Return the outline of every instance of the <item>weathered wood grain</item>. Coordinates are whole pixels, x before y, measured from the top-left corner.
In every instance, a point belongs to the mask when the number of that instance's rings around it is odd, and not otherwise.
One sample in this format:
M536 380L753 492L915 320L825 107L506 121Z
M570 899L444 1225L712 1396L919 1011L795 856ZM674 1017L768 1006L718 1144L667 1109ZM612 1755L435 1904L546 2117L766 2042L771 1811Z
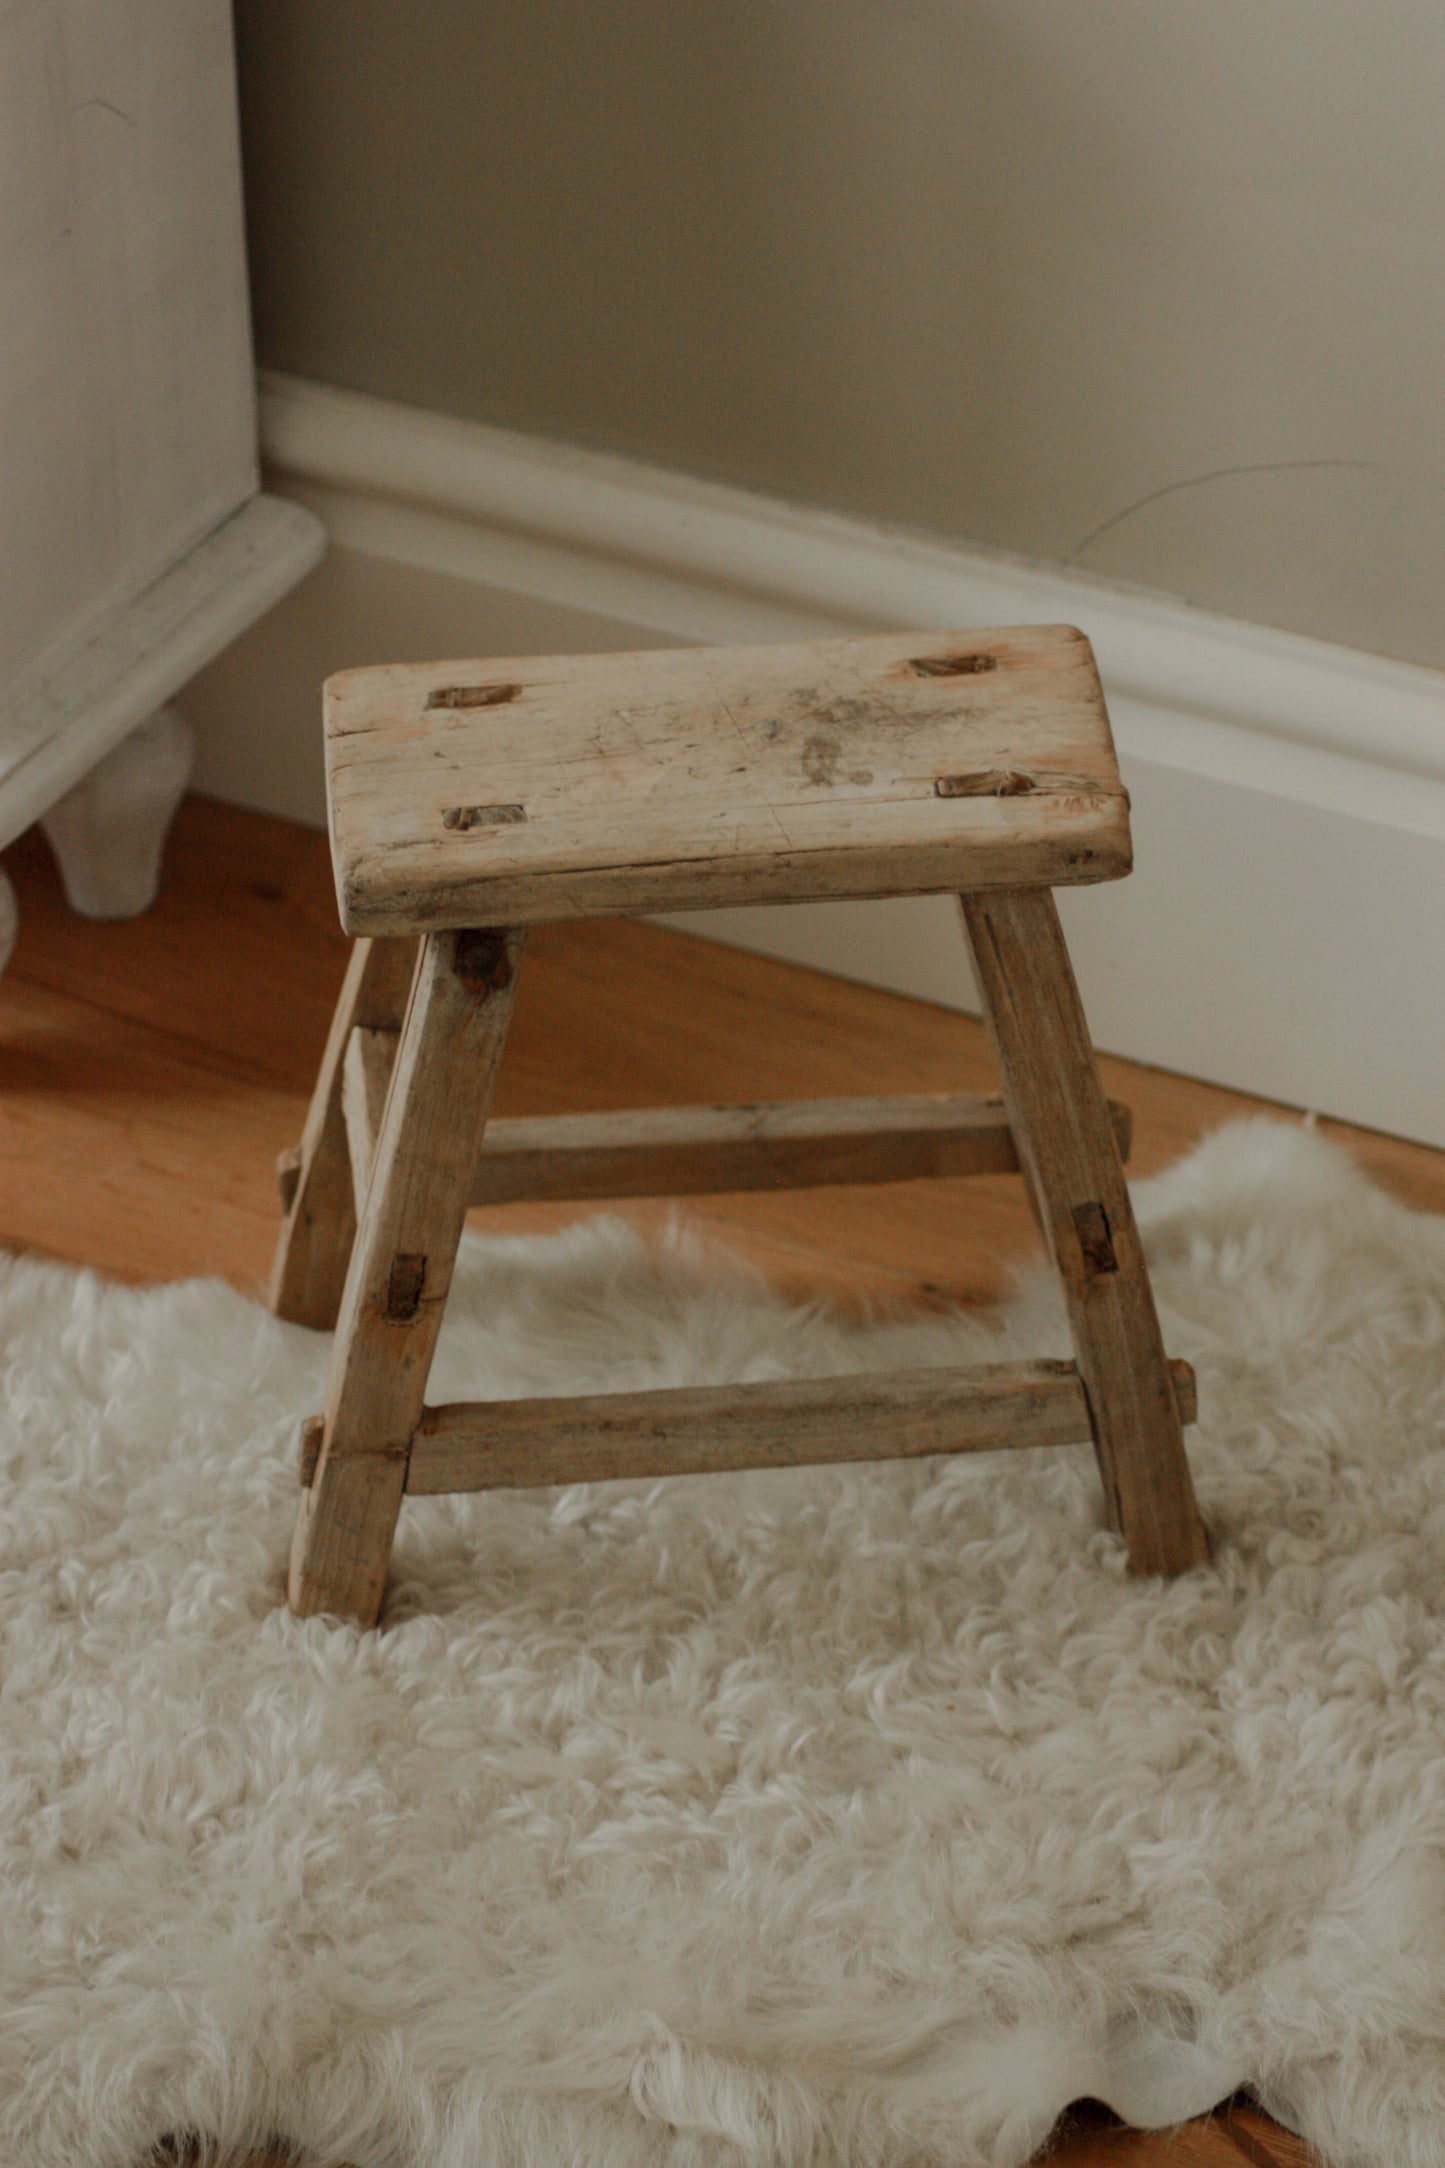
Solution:
M278 1170L285 1216L271 1271L267 1300L277 1316L321 1331L335 1326L356 1224L350 1157L342 1109L343 1063L353 1028L400 1028L415 965L417 941L411 938L358 942L350 959L315 1084L299 1148L282 1154Z
M399 1033L357 1026L350 1035L343 1063L342 1102L357 1215L361 1214L370 1177L388 1089L399 1042Z
M673 1196L876 1183L1016 1172L1019 1162L1002 1100L971 1094L915 1094L903 1096L660 1108L489 1121L471 1188L471 1204ZM345 1059L343 1099L355 1182L361 1186L368 1177L396 1045L395 1033L354 1030ZM1129 1109L1111 1102L1110 1115L1122 1157L1129 1153Z
M394 666L347 672L328 681L325 704L333 850L343 924L357 934L748 902L1067 883L1115 878L1130 869L1128 812L1090 647L1071 627L895 635L739 650L709 649Z
M726 1106L681 1107L498 1122L488 1129L473 1182L472 1202L479 1206L526 1200L703 1194L877 1183L1015 1172L1020 1164L1006 1115L998 1100L953 1094ZM1127 1139L1128 1110L1114 1108L1117 1132Z
M1111 1523L1123 1533L1135 1571L1170 1574L1206 1561L1209 1549L1196 1504L1146 1265L1054 899L1045 891L964 895L962 910L1013 1129L1061 1280L1080 1372L1086 1389Z
M300 1616L327 1611L372 1625L380 1609L412 1433L417 1423L466 1209L468 1182L475 1166L512 1006L523 936L513 931L433 935L423 944L343 1295L327 1390L323 1439L315 1479L301 1494L289 1583L290 1606Z
M405 1488L416 1494L718 1472L725 1469L786 1467L1059 1445L1089 1440L1089 1408L1074 1364L1039 1361L587 1396L441 1405L424 1410L413 1439ZM1170 1383L1186 1420L1194 1413L1194 1373L1182 1363L1170 1366Z

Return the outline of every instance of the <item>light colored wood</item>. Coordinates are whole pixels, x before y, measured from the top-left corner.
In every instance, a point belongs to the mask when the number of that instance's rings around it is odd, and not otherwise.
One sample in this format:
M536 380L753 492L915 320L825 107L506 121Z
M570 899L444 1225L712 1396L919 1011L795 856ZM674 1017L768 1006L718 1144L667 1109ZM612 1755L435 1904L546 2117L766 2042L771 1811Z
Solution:
M379 1614L411 1438L418 1419L465 1214L467 1186L477 1159L513 1002L523 936L515 931L461 932L430 936L422 946L342 1300L327 1389L324 1436L314 1482L301 1493L287 1593L295 1614L334 1613L371 1626Z
M921 1095L668 1108L502 1121L489 1126L473 1183L472 1202L478 1207L534 1199L591 1199L892 1183L1018 1172L1017 1152L1001 1101L962 1094ZM1110 1109L1123 1149L1130 1125L1127 1108Z
M400 1027L414 968L416 941L359 941L348 965L315 1084L298 1154L284 1154L278 1170L285 1215L272 1268L267 1300L277 1316L316 1330L330 1330L336 1322L357 1219L342 1101L344 1058L354 1027Z
M1033 627L1006 631L904 634L743 650L698 649L381 667L340 674L326 685L326 746L333 849L343 924L353 933L385 933L745 902L1105 880L1130 869L1128 812L1091 651L1077 630Z
M1018 1172L1017 1153L1001 1099L971 1094L917 1094L903 1096L691 1106L489 1121L471 1190L471 1203L479 1208L523 1201L609 1199L896 1182ZM358 1028L351 1035L344 1066L343 1103L358 1198L369 1173L396 1046L396 1034ZM1128 1108L1111 1103L1110 1114L1122 1157L1128 1157L1130 1123Z
M599 1395L443 1405L424 1410L412 1442L405 1490L419 1494L708 1473L741 1468L773 1468L1061 1445L1089 1440L1089 1408L1073 1363L1037 1361ZM1194 1418L1194 1379L1188 1364L1171 1365L1171 1381L1185 1420Z
M1005 1078L1009 1122L1063 1284L1083 1382L1069 1380L1091 1425L1111 1524L1123 1533L1136 1572L1177 1573L1209 1556L1183 1449L1181 1415L1169 1376L1116 1142L1051 893L1036 889L963 896L965 924ZM413 1388L405 1355L378 1320L415 1330L422 1286L442 1245L448 1285L464 1211L479 1177L491 1075L474 1129L473 1162L454 1161L455 1198L429 1194L437 1235L417 1216L412 1251L403 1253L379 1196L384 1181L412 1155L438 1157L430 1128L447 1123L449 1152L468 1131L471 1103L452 1078L460 1124L428 1069L452 1051L416 1025L418 990L397 1055L375 1030L352 1029L342 1055L344 1122L360 1232L343 1306L316 1474L302 1495L290 1580L293 1609L340 1611L368 1625L377 1616L408 1464L414 1441L399 1420L407 1405L418 1416L439 1316L415 1340L425 1351ZM741 1396L736 1424L722 1415L727 1395L713 1394L661 1414L653 1401L565 1410L561 1458L529 1439L527 1414L514 1410L516 1454L503 1453L510 1415L487 1414L478 1476L479 1410L450 1409L451 1454L428 1461L427 1488L446 1488L445 1470L460 1469L467 1488L503 1479L485 1471L540 1463L543 1482L567 1481L579 1425L620 1446L620 1459L584 1450L582 1464L605 1475L675 1469L827 1459L816 1432L843 1420L877 1458L888 1428L813 1391ZM857 1153L858 1106L819 1119L817 1109L770 1108L763 1120L715 1109L594 1119L521 1155L535 1168L550 1147L580 1175L584 1194L615 1194L629 1165L633 1190L750 1186L749 1169L762 1166L768 1186L847 1177L839 1137ZM522 694L519 682L434 686L423 703L426 714L511 708ZM905 668L924 680L961 671L961 659L912 657ZM373 1437L366 1435L366 1389L386 1383L389 1406ZM462 932L452 937L451 972L466 977L462 954L501 936ZM431 935L416 983L446 984L437 937ZM388 1294L357 1304L352 1287L389 1269ZM971 796L957 776L934 776L935 795L948 801ZM1015 771L989 771L1007 780L992 796L1027 796L1028 780ZM1016 1379L995 1410L1007 1435L1010 1405L1028 1396ZM973 675L998 675L995 655L972 653ZM508 805L492 826L527 825L523 807ZM398 1273L417 1271L406 1308L398 1308ZM882 1173L900 1175L896 1136ZM471 828L474 806L445 825ZM916 1143L918 1123L894 1126ZM791 1417L792 1445L777 1434Z
M1195 1499L1146 1265L1054 900L1047 890L964 896L961 907L1015 1135L1063 1287L1079 1368L1087 1392L1110 1521L1124 1536L1134 1570L1143 1573L1175 1573L1206 1561L1209 1549Z
M343 1061L342 1102L357 1218L363 1210L400 1033L359 1026L351 1031Z

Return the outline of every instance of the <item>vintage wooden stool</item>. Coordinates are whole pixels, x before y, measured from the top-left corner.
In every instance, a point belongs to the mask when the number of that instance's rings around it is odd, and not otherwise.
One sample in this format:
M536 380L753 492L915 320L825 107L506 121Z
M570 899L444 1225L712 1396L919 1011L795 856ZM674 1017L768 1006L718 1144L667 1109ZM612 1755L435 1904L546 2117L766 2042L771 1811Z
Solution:
M1194 1412L1192 1372L1166 1359L1120 1159L1128 1116L1105 1101L1050 888L1124 876L1132 863L1127 804L1088 641L1065 627L370 669L333 677L324 697L331 834L342 921L356 942L299 1149L281 1162L286 1217L270 1294L277 1315L336 1334L324 1412L303 1429L301 1501L288 1585L292 1610L376 1621L404 1495L1094 1440L1109 1518L1138 1572L1176 1573L1208 1556L1181 1437ZM423 1395L468 1204L888 1181L1023 1168L1063 1286L1077 1359L560 1399L426 1406ZM486 1123L528 924L582 916L956 890L1003 1078L1003 1101L951 1096L666 1110Z

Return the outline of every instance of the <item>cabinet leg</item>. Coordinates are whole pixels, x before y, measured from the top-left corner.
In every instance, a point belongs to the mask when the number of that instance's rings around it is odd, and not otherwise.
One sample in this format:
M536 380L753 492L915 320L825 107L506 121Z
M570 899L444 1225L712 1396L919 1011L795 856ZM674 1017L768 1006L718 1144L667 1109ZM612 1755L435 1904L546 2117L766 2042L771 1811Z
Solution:
M79 915L102 920L128 919L143 914L156 899L163 848L170 825L188 783L194 756L191 728L175 708L167 706L141 723L44 814L41 825L58 862L69 904Z

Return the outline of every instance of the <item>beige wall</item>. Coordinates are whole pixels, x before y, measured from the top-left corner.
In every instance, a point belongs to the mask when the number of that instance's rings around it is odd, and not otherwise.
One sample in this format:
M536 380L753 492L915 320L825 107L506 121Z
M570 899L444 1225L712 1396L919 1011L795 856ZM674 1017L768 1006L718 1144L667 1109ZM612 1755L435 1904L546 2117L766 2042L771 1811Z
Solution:
M1445 666L1445 395L1445 13L1438 0L522 0L236 0L257 329L261 360L282 369L550 436L621 449L701 473L1166 590L1217 610Z

